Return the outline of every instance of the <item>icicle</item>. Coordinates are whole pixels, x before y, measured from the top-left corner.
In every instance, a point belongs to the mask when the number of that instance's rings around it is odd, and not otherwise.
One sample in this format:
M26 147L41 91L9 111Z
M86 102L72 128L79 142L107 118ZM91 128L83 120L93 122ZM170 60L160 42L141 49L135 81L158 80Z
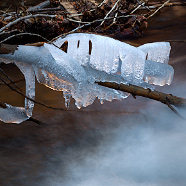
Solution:
M26 96L34 100L35 98L35 76L34 71L32 65L27 64L22 62L15 62L15 63L24 75L26 83ZM30 117L32 116L32 112L34 107L34 102L25 98L25 106L26 114Z

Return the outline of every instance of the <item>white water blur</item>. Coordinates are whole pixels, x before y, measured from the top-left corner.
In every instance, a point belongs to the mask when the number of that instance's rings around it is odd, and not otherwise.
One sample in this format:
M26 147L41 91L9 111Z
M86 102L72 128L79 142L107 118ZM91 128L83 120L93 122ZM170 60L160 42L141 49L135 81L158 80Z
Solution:
M114 125L117 127L98 128L96 132L103 137L96 146L92 145L94 142L85 137L81 142L81 148L72 148L61 155L59 154L53 158L60 162L65 160L67 165L65 168L65 177L64 174L64 166L58 166L55 174L50 172L42 185L63 186L116 186L175 186L186 186L186 120L181 119L161 103L150 101L143 110L141 110L139 114L131 114L119 117L108 120L109 126ZM186 95L186 90L181 89L181 84L175 91ZM182 115L186 115L186 110L178 110ZM51 170L56 169L50 164L47 168ZM96 140L95 136L92 140Z

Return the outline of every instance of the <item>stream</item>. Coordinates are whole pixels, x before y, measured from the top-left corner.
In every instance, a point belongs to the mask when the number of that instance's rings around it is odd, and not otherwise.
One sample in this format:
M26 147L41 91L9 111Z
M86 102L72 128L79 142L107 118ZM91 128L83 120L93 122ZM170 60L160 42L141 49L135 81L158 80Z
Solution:
M92 105L81 109L85 112L78 112L72 99L70 109L75 111L68 112L51 110L35 104L33 117L48 124L43 127L29 121L18 124L6 124L0 121L0 186L105 186L186 186L186 120L182 120L170 110L167 106L155 101L139 97L135 99L131 96L125 100L121 101L105 102L102 106L97 99ZM143 36L135 39L123 38L124 41L134 45L140 45L145 43L172 40L186 40L186 7L173 6L164 8L148 21L148 28L144 31ZM171 42L171 47L170 64L174 67L175 73L173 81L170 86L158 87L156 90L186 98L186 42ZM64 100L61 92L53 91L40 84L36 83L36 100L55 107L64 107ZM2 101L18 106L24 106L24 98L11 91L5 85L0 85L0 96ZM13 65L0 64L1 68L13 79L17 80L23 78L21 72ZM186 117L186 110L182 108L176 108L181 115ZM25 91L25 85L23 81L16 84ZM8 7L7 1L2 1L2 8ZM13 4L18 1L12 1Z

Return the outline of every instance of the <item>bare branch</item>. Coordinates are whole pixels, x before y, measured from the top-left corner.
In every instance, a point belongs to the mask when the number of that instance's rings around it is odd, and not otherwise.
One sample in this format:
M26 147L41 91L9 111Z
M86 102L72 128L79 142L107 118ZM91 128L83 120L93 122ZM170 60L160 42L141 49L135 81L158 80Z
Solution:
M0 36L6 34L10 34L14 32L20 32L16 29L14 30L1 32L0 35Z
M113 7L111 9L106 15L100 25L100 26L104 24L103 23L105 22L105 20L109 15L115 8L119 2L121 0L117 0Z
M35 103L50 109L57 110L63 110L63 111L67 110L63 108L59 108L48 106L42 103L28 97L23 93L15 89L9 84L0 76L1 81L7 85L11 90L16 92L25 98L27 98L29 100L33 101Z
M136 11L142 7L140 6L144 6L145 3L143 1L143 3L138 5L134 10L129 13L132 14Z
M49 43L54 45L56 47L60 49L60 48L51 41L42 36L38 34L30 33L18 33L20 34L16 34L9 37L1 41L0 42L0 53L3 54L4 54L5 51L6 53L6 49L8 53L13 52L17 49L17 48L19 46L15 45L1 44L8 40L15 37L19 36L28 35L36 36L41 38ZM38 44L34 43L36 45L28 44L31 46L42 46L40 45L41 43L42 42L38 42ZM12 49L11 50L11 51L8 50Z
M165 7L176 6L186 6L186 2L172 2L171 3L167 3L163 6ZM157 2L148 2L148 6L149 5L148 7L151 9L154 9L159 7L163 5L161 4L157 4ZM139 8L142 9L144 9L144 7Z
M180 118L185 120L186 118L185 118L177 112L177 111L170 103L170 101L167 97L167 102L166 103L169 108L179 117L180 117Z
M14 80L14 83L18 83L25 80L23 77L22 79L16 80ZM9 84L14 84L12 82L8 82L10 83L6 83ZM7 84L1 83L0 84L1 85L5 85Z
M21 88L19 88L11 78L0 68L0 72L9 80L10 80L10 81L18 90L22 91Z
M49 5L50 5L50 0L47 0L33 7L28 8L27 12L28 11L29 12L36 11Z
M21 17L17 19L12 22L9 23L0 29L0 33L1 32L7 28L8 28L13 25L25 19L33 18L38 17L48 17L53 18L57 17L57 15L53 15L43 14L37 14L33 15L29 15L22 17Z
M39 125L47 125L47 123L45 123L32 117L31 117L27 120L25 121L31 121Z
M129 85L113 83L109 82L96 82L100 85L122 91L127 92L135 96L140 96L144 97L158 101L162 102L162 103L167 105L167 100L169 100L169 104L176 106L186 106L186 99L174 96L171 94L167 94L160 92L156 91L152 91L149 89L145 89L141 87L129 84Z
M153 16L162 8L168 3L169 3L170 0L168 0L164 3L155 11L148 17L146 18L148 19Z

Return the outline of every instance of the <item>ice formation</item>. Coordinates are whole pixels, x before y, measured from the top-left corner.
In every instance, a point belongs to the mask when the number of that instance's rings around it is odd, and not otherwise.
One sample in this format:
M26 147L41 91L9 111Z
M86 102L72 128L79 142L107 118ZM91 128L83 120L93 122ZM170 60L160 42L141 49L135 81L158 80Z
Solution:
M135 47L108 37L91 34L70 34L65 38L61 38L55 41L55 45L61 47L67 40L68 44L67 53L63 51L51 44L46 43L42 46L38 47L34 46L18 46L14 53L4 54L0 54L0 59L5 63L14 62L22 72L24 74L26 82L26 96L32 99L35 99L35 75L38 82L41 83L54 90L62 91L65 99L65 105L68 107L71 97L75 98L75 103L78 108L85 107L93 103L97 96L102 104L104 100L111 101L114 99L122 99L127 98L129 94L97 85L95 81L123 83L129 83L145 87L151 87L148 83L158 85L170 84L173 76L173 68L166 63L168 63L170 48L170 44L162 42L158 43L146 44L139 47ZM25 108L13 107L7 104L7 108L3 109L0 109L0 119L5 122L10 122L19 123L29 118L32 114L34 104L32 100L25 99ZM6 118L4 113L10 113Z
M174 72L173 68L168 64L171 47L169 42L158 42L145 44L139 47L135 47L120 41L104 36L97 35L93 34L83 33L73 33L75 34L70 34L64 38L60 38L55 41L55 45L59 47L63 46L66 41L68 42L67 54L68 54L79 62L82 66L90 66L96 70L103 71L109 74L121 74L125 81L129 83L145 87L144 81L145 82L156 85L162 86L166 84L170 84L172 80ZM159 63L164 63L164 65L160 65Z
M21 107L15 107L8 104L6 104L7 108L0 108L0 120L6 123L20 123L28 119L29 119L29 117L26 113L25 108Z

